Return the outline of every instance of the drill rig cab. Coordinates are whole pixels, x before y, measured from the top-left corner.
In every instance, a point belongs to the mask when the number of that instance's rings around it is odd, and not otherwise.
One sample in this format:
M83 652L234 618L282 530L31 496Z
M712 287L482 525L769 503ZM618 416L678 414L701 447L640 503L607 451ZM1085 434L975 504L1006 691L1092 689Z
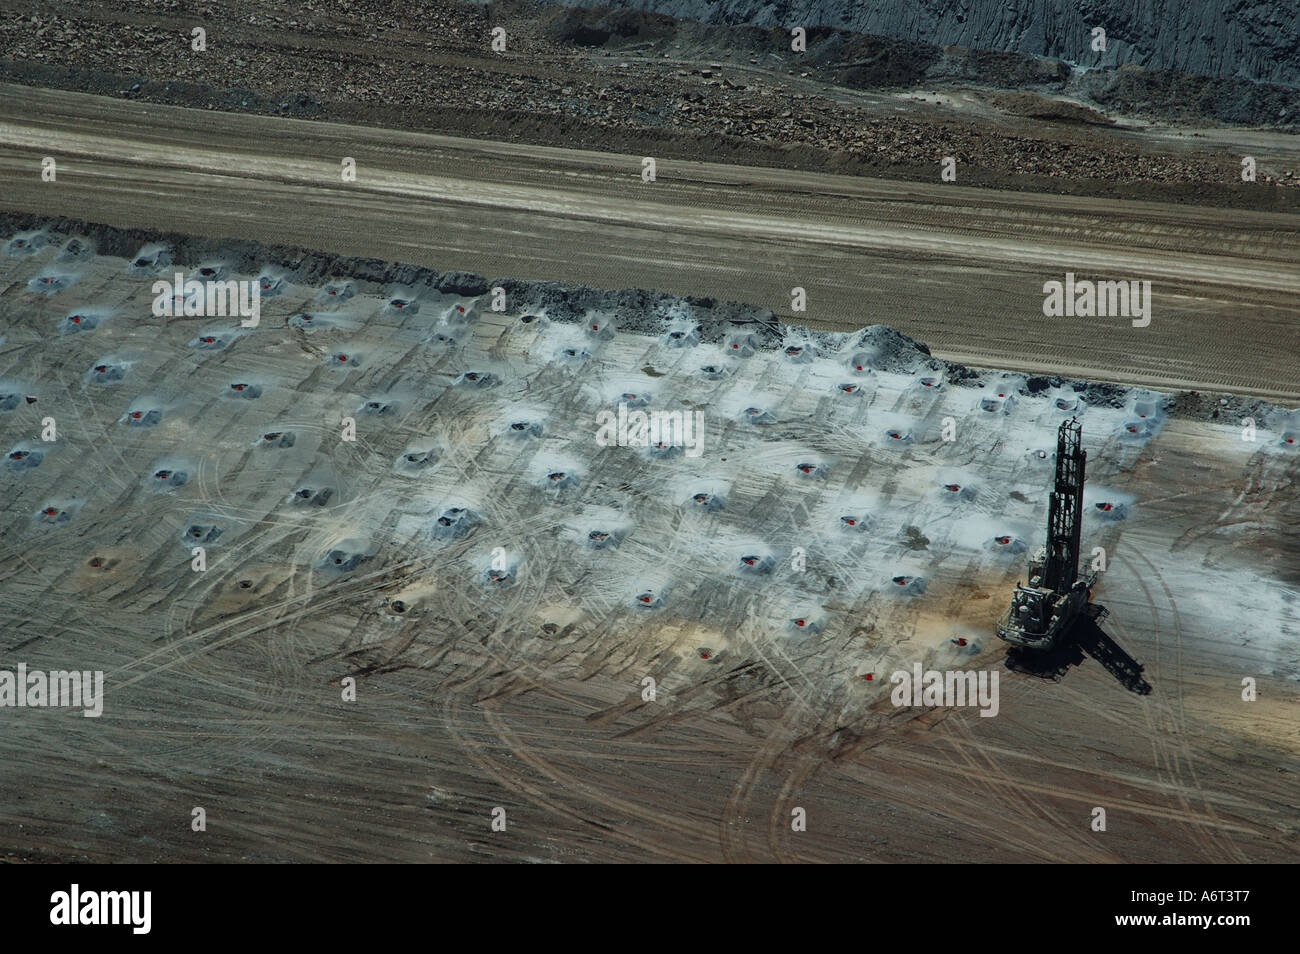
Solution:
M1028 584L1018 584L1010 608L998 624L997 636L1017 646L1037 650L1050 650L1072 626L1087 605L1096 574L1080 579L1078 572L1086 455L1081 446L1081 426L1076 418L1062 423L1058 431L1055 478L1049 506L1047 541L1031 559Z

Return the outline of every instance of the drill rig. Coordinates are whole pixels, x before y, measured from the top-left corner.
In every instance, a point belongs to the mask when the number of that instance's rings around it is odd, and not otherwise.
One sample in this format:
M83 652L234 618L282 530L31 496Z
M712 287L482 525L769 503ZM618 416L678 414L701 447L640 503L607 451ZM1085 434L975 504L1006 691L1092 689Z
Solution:
M1078 570L1086 455L1081 446L1081 426L1076 418L1061 423L1058 433L1054 486L1050 499L1046 545L1038 550L1030 562L1028 585L1018 584L1010 608L998 623L997 636L1017 646L1035 650L1050 650L1073 625L1087 605L1096 574L1080 579Z

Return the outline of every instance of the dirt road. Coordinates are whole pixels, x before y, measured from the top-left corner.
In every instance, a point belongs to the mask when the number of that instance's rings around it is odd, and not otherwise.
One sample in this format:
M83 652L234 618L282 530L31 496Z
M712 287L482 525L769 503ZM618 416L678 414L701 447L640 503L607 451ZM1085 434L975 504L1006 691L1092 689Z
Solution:
M752 302L814 327L843 330L884 322L928 343L936 354L967 363L1177 388L1194 387L1289 399L1300 395L1300 226L1292 216L1087 198L993 193L944 182L929 185L668 160L657 163L656 182L642 181L642 158L142 104L22 87L6 87L0 99L0 184L7 208L221 237L244 237L499 276L568 280L606 288L639 287ZM1043 283L1063 280L1067 270L1082 279L1151 281L1152 323L1136 328L1127 317L1046 318ZM58 162L58 181L42 182L39 161L48 155ZM807 312L792 313L791 288L807 290ZM356 159L356 182L341 181L342 158Z

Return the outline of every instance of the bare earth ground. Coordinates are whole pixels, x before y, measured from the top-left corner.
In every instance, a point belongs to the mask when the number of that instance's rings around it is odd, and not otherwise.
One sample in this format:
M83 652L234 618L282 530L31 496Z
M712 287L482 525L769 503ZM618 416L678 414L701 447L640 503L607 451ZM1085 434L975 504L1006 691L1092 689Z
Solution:
M8 503L0 546L0 612L8 621L4 663L107 670L108 705L99 720L60 710L7 710L0 742L0 847L11 856L45 860L1294 861L1297 853L1297 458L1270 430L1248 445L1237 428L1172 417L1151 437L1131 442L1119 427L1129 410L1087 409L1091 493L1133 502L1127 521L1086 523L1084 545L1105 544L1113 560L1096 596L1114 612L1105 628L1145 667L1151 695L1130 694L1090 659L1057 684L1003 671L1000 714L890 706L886 674L915 660L939 668L1000 668L1002 653L990 633L1021 563L985 557L956 531L966 518L935 501L934 468L956 468L979 481L972 515L1040 532L1045 470L1025 463L1024 443L1054 434L1052 402L1029 396L1006 418L962 412L980 392L954 387L930 395L912 375L879 373L858 405L830 403L843 355L792 366L781 352L754 355L722 386L702 384L695 366L720 345L681 350L629 332L592 341L594 380L557 364L552 348L585 335L573 324L533 328L487 312L441 349L431 337L455 296L428 297L417 316L397 317L373 294L325 307L322 288L295 287L268 304L261 327L214 353L190 346L209 322L149 318L149 279L127 275L124 259L96 258L70 289L48 297L27 284L53 267L54 248L4 261L0 303L8 322L0 378L33 382L38 401L5 415L6 436L31 439L46 413L60 420L61 438L37 469L3 473ZM705 458L654 465L627 449L592 446L589 392L625 388L629 374L671 401L704 407L716 430ZM517 451L492 434L502 421L457 375L487 365L506 375L493 400L548 416L541 450ZM719 569L741 539L810 549L808 574L777 573L756 588ZM728 511L701 522L662 490L694 466L732 480ZM572 516L613 504L638 525L615 554L585 553L569 537ZM468 542L435 547L426 534L441 501L478 490L490 524ZM874 531L855 545L821 527L844 493L879 493ZM395 420L363 418L357 444L338 442L336 420L378 391L402 398ZM419 482L394 476L392 460L420 438L439 438L447 457ZM378 548L353 574L333 575L318 566L322 553L345 535L367 536ZM479 576L486 550L498 540L524 555L514 585L499 591ZM184 529L197 518L225 526L206 573L190 571ZM306 513L285 503L294 486L324 475L340 490L334 506ZM584 483L562 497L534 486L556 454L576 460ZM833 462L825 485L803 483L780 468L797 445ZM767 432L725 423L757 389L781 420ZM648 617L629 606L639 576L668 580L669 605ZM819 608L824 628L798 640L779 622L800 599ZM95 331L61 331L67 310L99 301L114 313ZM927 592L903 599L888 592L892 564L923 567ZM87 383L86 369L108 355L135 362L120 385ZM162 465L186 467L192 479L173 493L150 492L151 474ZM124 412L150 403L167 409L158 428L125 428ZM918 443L895 452L878 429L904 415ZM267 384L259 402L220 397L235 378ZM270 427L298 435L289 451L253 447ZM932 542L924 552L909 551L897 530L913 520ZM950 447L932 437L944 416L958 414L962 438ZM334 329L307 332L285 322L306 307ZM42 523L38 512L52 500L72 513L67 523ZM360 358L359 370L329 369L340 348ZM341 702L339 679L359 677L358 701ZM1259 679L1259 702L1240 701L1242 676ZM189 831L192 807L207 810L207 833ZM791 808L807 809L808 831L791 832ZM1096 806L1109 812L1105 834L1088 829ZM507 809L507 832L488 829L494 807ZM658 679L658 699L642 700L644 676Z
M194 352L195 322L150 319L147 282L103 255L55 297L27 285L54 261L54 249L0 261L0 392L22 383L40 400L0 416L0 452L36 440L43 415L59 418L60 440L36 470L0 470L0 666L105 669L109 696L102 719L59 710L0 710L0 857L46 861L1296 861L1300 851L1297 455L1277 444L1285 408L1263 423L1260 444L1241 442L1235 411L1211 422L1202 396L1137 443L1121 435L1124 411L1091 407L1084 416L1091 489L1133 503L1126 521L1085 523L1085 546L1106 545L1112 561L1095 595L1113 614L1102 626L1145 668L1150 695L1129 693L1091 658L1056 683L1006 671L992 628L1022 567L972 548L925 483L939 467L976 474L978 513L1038 542L1047 480L1022 457L1059 419L1036 397L994 422L972 412L962 387L927 396L885 372L849 416L828 395L845 363L838 353L797 368L764 351L724 386L701 385L695 358L626 331L594 348L598 396L628 377L727 422L750 387L782 414L780 429L759 439L727 423L703 461L734 481L731 507L703 524L660 500L659 467L590 447L591 388L548 360L573 325L523 331L516 310L483 316L452 350L431 345L446 297L399 321L372 289L338 309L353 318L310 335L285 319L320 304L320 287L297 286L267 307L264 327L214 356ZM985 367L1264 396L1290 408L1300 396L1296 137L1265 129L1198 129L1031 119L1020 101L976 89L843 90L764 58L685 45L611 51L565 48L512 6L508 55L486 51L488 23L451 4L56 4L0 0L2 75L30 85L0 84L0 207L121 226L285 244L448 269L749 301L813 328L844 331L884 322L928 342L937 356ZM572 453L590 478L558 503L531 484L541 458L504 452L489 414L451 383L482 363L508 375L496 395L550 413L543 449ZM887 673L910 664L1002 670L1000 715L890 706ZM1145 330L1120 319L1043 319L1041 284L1070 270L1083 277L1151 279L1155 317ZM809 546L809 573L779 575L752 594L717 567L754 538L779 552ZM609 564L572 546L573 519L615 502L644 521ZM441 501L487 487L491 532L439 549L423 533ZM819 522L861 487L879 494L882 531L849 547ZM420 486L392 474L408 442L432 435L472 454ZM376 392L401 394L403 413L341 445L336 421ZM372 537L376 552L351 575L322 572L321 551L345 533ZM227 527L207 573L191 573L183 531L197 515ZM484 553L497 536L524 555L514 586L497 593L479 577ZM674 584L664 610L646 618L627 609L625 587L656 572ZM793 483L784 456L797 444L834 461L825 488ZM298 483L325 475L339 486L334 506L305 516L285 499ZM172 494L143 487L168 456L185 459L193 479ZM903 414L923 439L901 452L879 447L880 422ZM121 386L93 387L83 376L108 354L136 362ZM895 561L926 572L925 593L893 599L887 583ZM67 332L63 317L88 304L113 313L93 334ZM163 425L141 432L120 423L138 401L167 407ZM250 374L268 384L259 403L212 398ZM821 631L791 638L789 601L821 613ZM328 356L344 346L375 360L348 374L328 369ZM283 457L252 446L271 427L298 435ZM191 55L184 40L197 15L210 28L211 54ZM938 156L959 155L959 184L937 182ZM962 422L955 447L932 439L946 413ZM1259 157L1261 183L1237 182L1241 154ZM75 511L65 524L39 519L51 501ZM809 290L809 312L790 314L793 285ZM643 155L659 156L657 183L639 180ZM358 182L340 182L340 157L357 158ZM341 701L339 679L359 677L358 701ZM42 157L58 159L58 183L39 180ZM912 550L906 520L925 530L927 550ZM1259 680L1259 701L1240 701L1245 676ZM195 805L208 811L207 833L189 830ZM1107 809L1108 831L1090 831L1092 808ZM808 831L791 831L791 808L807 809ZM508 831L489 830L495 806L507 809ZM658 700L642 701L644 676L658 679Z
M908 45L890 41L851 89L836 80L842 73L814 53L791 55L783 32L731 30L625 12L604 46L584 46L563 23L603 17L520 3L465 4L447 0L338 0L202 3L189 0L138 0L134 3L0 0L0 79L148 102L632 154L936 183L941 156L957 159L961 184L1037 193L1064 193L1294 212L1300 199L1300 159L1294 134L1270 128L1214 127L1201 120L1172 126L1129 114L1101 114L1062 95L1055 82L1064 65L951 48L942 52L965 66L981 62L971 79L929 85L910 72ZM1233 96L1186 86L1180 108ZM1295 97L1280 87L1269 117L1295 114ZM1257 182L1241 182L1241 159L1249 154L1258 164ZM193 28L206 29L207 50L190 49ZM506 50L492 51L492 29L506 30Z
M217 237L240 237L498 276L566 280L607 288L637 287L752 302L798 323L843 331L883 322L927 343L945 358L981 365L1172 387L1196 387L1293 399L1300 393L1300 336L1295 289L1300 286L1300 228L1294 215L1088 198L991 192L949 184L925 184L664 160L655 183L642 183L640 157L481 142L355 126L194 111L10 86L0 105L0 175L10 208ZM1135 329L1127 318L1043 318L1043 283L1071 271L1081 278L1151 280L1151 326ZM36 172L45 155L60 161L57 183L43 183ZM344 155L357 159L358 181L343 184L339 171ZM790 289L807 289L808 311L792 315Z

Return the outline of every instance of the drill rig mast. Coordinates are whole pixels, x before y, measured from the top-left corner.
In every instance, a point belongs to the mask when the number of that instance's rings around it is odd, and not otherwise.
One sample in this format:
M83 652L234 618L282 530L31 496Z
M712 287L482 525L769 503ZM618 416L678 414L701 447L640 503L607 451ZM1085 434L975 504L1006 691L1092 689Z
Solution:
M1095 580L1095 573L1081 580L1078 571L1086 456L1081 446L1081 426L1075 418L1060 424L1055 465L1055 480L1050 500L1046 543L1031 560L1028 585L1018 584L1009 610L1001 619L997 631L999 637L1018 646L1039 650L1050 650L1073 624L1088 602L1090 589Z

